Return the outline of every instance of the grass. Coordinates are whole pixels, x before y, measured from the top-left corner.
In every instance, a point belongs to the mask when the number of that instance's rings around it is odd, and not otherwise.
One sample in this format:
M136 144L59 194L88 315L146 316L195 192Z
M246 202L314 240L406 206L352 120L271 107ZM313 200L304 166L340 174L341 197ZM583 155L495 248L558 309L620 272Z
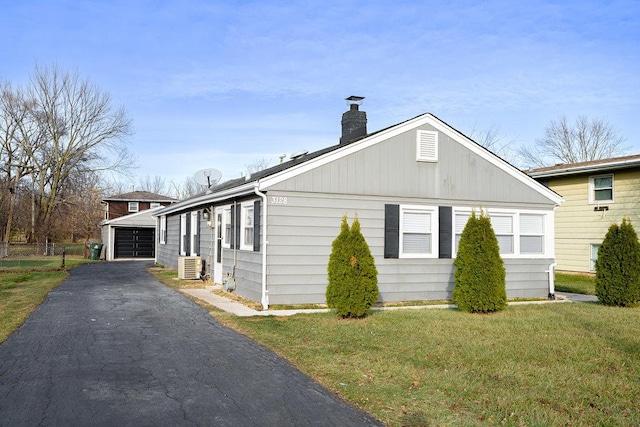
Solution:
M244 318L220 316L221 321L271 348L336 393L389 425L490 425L501 424L514 426L581 425L640 425L640 411L637 406L640 396L640 336L640 310L607 307L590 303L567 303L508 307L505 311L490 315L471 315L455 310L414 310L377 312L361 320L341 320L330 314L297 315L292 317L266 317Z
M595 279L594 275L586 274L577 274L555 273L555 289L557 291L591 295L595 295Z
M69 274L65 271L59 270L61 258L55 257L30 257L28 258L13 258L0 260L0 267L3 271L0 275L0 343L4 342L12 332L22 325L27 318L44 300L49 292L65 280ZM67 269L88 261L78 257L66 259L66 264Z

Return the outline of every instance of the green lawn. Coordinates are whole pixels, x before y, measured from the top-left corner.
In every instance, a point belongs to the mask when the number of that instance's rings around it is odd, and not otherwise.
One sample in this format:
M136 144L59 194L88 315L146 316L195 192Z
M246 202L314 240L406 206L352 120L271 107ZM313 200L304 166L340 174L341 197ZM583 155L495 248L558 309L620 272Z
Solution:
M640 425L640 356L640 310L607 307L594 303L554 303L541 305L514 306L493 315L473 315L454 310L409 310L377 312L362 320L340 320L329 314L298 315L286 318L239 318L217 313L220 320L272 349L333 391L389 425L507 425L516 426L585 425Z
M593 275L579 274L571 274L555 273L555 287L556 291L575 293L582 294L595 295L595 278Z
M69 274L65 271L59 270L62 258L56 257L30 257L28 258L8 258L0 259L0 300L0 343L4 342L12 332L20 326L27 318L44 300L47 294L54 288L64 281ZM81 263L90 262L80 257L66 258L66 269L71 268Z

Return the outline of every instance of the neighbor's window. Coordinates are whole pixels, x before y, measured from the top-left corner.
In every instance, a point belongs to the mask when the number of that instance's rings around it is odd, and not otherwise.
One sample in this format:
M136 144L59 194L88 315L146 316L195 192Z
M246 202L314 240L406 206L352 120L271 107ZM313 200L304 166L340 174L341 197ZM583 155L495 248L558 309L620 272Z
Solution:
M242 214L241 227L243 233L242 236L241 249L253 250L254 224L254 208L253 203L249 204L244 204L241 206L242 210Z
M590 271L595 271L596 267L596 263L598 256L598 251L601 245L599 244L591 244L590 247Z
M155 208L160 206L162 205L158 202L151 202L150 204L150 208Z
M138 212L139 210L139 202L128 202L128 211L131 212Z
M612 174L608 175L594 176L589 178L590 198L590 202L593 203L612 202L614 197L613 190L613 175Z
M514 254L514 242L513 215L506 215L490 214L490 220L499 244L500 254Z
M437 248L437 239L434 238L434 231L437 231L437 208L433 207L411 206L400 206L400 257L414 258L427 257L436 257L438 253Z
M520 214L520 254L544 254L544 216L540 214Z

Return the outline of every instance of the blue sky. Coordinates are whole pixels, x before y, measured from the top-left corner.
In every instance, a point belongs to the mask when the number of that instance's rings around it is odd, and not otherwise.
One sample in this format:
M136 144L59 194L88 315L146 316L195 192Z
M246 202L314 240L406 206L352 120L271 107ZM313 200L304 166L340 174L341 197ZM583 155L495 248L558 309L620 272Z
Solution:
M179 183L199 169L217 167L226 179L236 178L255 159L266 158L277 164L278 156L306 149L311 151L338 143L341 115L347 108L344 98L350 95L366 96L362 109L368 112L368 131L375 131L429 111L463 133L497 127L503 139L529 145L542 136L549 121L565 114L570 120L580 115L604 119L624 135L630 153L640 153L640 19L640 1L402 1L238 1L172 0L162 1L0 0L0 78L16 84L25 83L35 64L52 65L76 72L112 94L115 104L125 106L136 128L129 147L139 161L135 175L161 176Z

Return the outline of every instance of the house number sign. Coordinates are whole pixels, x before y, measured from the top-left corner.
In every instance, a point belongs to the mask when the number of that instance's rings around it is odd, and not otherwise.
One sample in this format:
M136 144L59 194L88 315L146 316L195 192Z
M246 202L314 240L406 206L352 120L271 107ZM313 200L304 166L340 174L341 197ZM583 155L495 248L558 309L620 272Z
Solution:
M281 196L272 196L271 198L270 196L271 204L275 205L277 204L282 205L286 205L287 203L287 197Z

